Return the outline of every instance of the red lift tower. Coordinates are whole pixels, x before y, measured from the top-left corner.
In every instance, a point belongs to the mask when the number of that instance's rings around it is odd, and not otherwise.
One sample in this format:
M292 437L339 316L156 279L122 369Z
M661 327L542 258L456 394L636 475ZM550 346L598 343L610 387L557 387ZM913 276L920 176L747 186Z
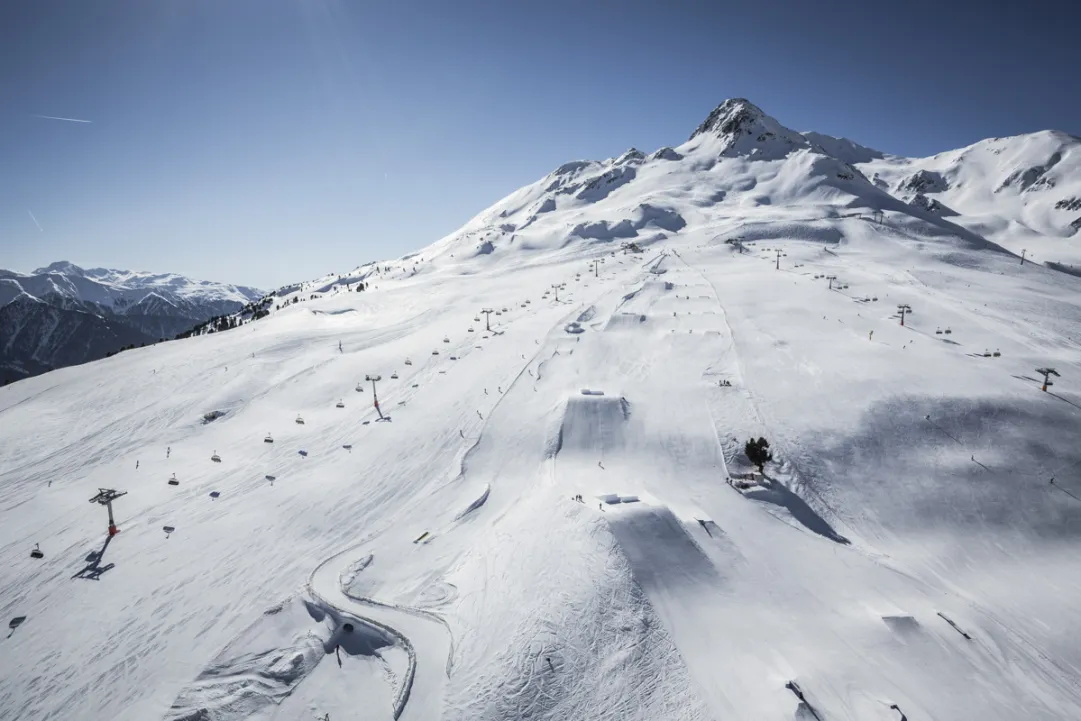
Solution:
M111 489L107 489L99 488L99 493L88 501L106 506L108 513L109 526L108 527L108 534L111 538L119 532L115 525L112 508L112 502L116 499L126 494L128 492L122 492Z

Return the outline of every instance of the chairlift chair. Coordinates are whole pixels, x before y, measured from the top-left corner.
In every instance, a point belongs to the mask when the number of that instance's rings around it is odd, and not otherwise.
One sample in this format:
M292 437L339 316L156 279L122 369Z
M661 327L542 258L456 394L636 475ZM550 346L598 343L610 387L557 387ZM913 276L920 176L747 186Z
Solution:
M449 337L447 337L445 336L443 340L444 343L448 343L450 342Z
M412 365L412 361L411 360L407 358L405 361L405 365L410 366Z
M180 484L179 483L178 479L176 479L175 473L173 473L171 478L167 481L168 485L176 486Z
M363 392L363 388L361 384L359 382L355 388L356 392Z
M218 455L215 450L210 459L214 462L220 463L221 459L219 455Z
M337 408L344 408L345 406L343 400L339 400L339 401L336 405Z
M274 439L273 439L271 434L269 432L264 439L264 443L274 443Z
M469 327L467 332L471 333L475 332L473 327Z
M44 554L39 548L39 544L35 544L35 548L29 553L32 558L39 559L43 558Z
M300 415L298 415L295 421L295 423L301 425L305 424L304 420L303 419Z
M438 350L433 350L432 353L433 356L438 356L439 354Z
M390 377L392 379L398 379L399 377L397 373L398 372L393 372Z

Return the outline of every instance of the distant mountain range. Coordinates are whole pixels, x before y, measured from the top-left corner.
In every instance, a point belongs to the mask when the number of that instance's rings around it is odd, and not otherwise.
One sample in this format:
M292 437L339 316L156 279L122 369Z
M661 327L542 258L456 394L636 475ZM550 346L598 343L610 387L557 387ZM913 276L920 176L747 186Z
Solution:
M186 278L175 274L158 274L98 268L86 269L61 261L25 274L0 269L0 384L59 368L102 358L125 347L143 345L169 339L213 317L232 313L264 294L258 289Z

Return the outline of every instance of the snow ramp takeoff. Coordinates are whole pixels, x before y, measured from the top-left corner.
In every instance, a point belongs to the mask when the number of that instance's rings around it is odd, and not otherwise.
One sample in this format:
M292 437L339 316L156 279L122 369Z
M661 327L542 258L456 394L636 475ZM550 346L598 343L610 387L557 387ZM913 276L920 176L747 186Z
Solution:
M555 450L560 455L575 453L590 455L620 450L626 447L628 421L630 417L630 403L622 396L594 395L574 395L568 399L564 409Z

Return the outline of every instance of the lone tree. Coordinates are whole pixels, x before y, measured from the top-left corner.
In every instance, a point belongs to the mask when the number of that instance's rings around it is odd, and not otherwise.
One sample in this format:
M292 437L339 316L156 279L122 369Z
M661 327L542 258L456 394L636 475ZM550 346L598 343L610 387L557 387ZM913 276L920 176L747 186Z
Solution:
M746 442L744 450L747 457L758 469L760 473L764 473L764 464L773 460L773 456L769 449L769 443L764 437L760 437L756 440L750 439Z

